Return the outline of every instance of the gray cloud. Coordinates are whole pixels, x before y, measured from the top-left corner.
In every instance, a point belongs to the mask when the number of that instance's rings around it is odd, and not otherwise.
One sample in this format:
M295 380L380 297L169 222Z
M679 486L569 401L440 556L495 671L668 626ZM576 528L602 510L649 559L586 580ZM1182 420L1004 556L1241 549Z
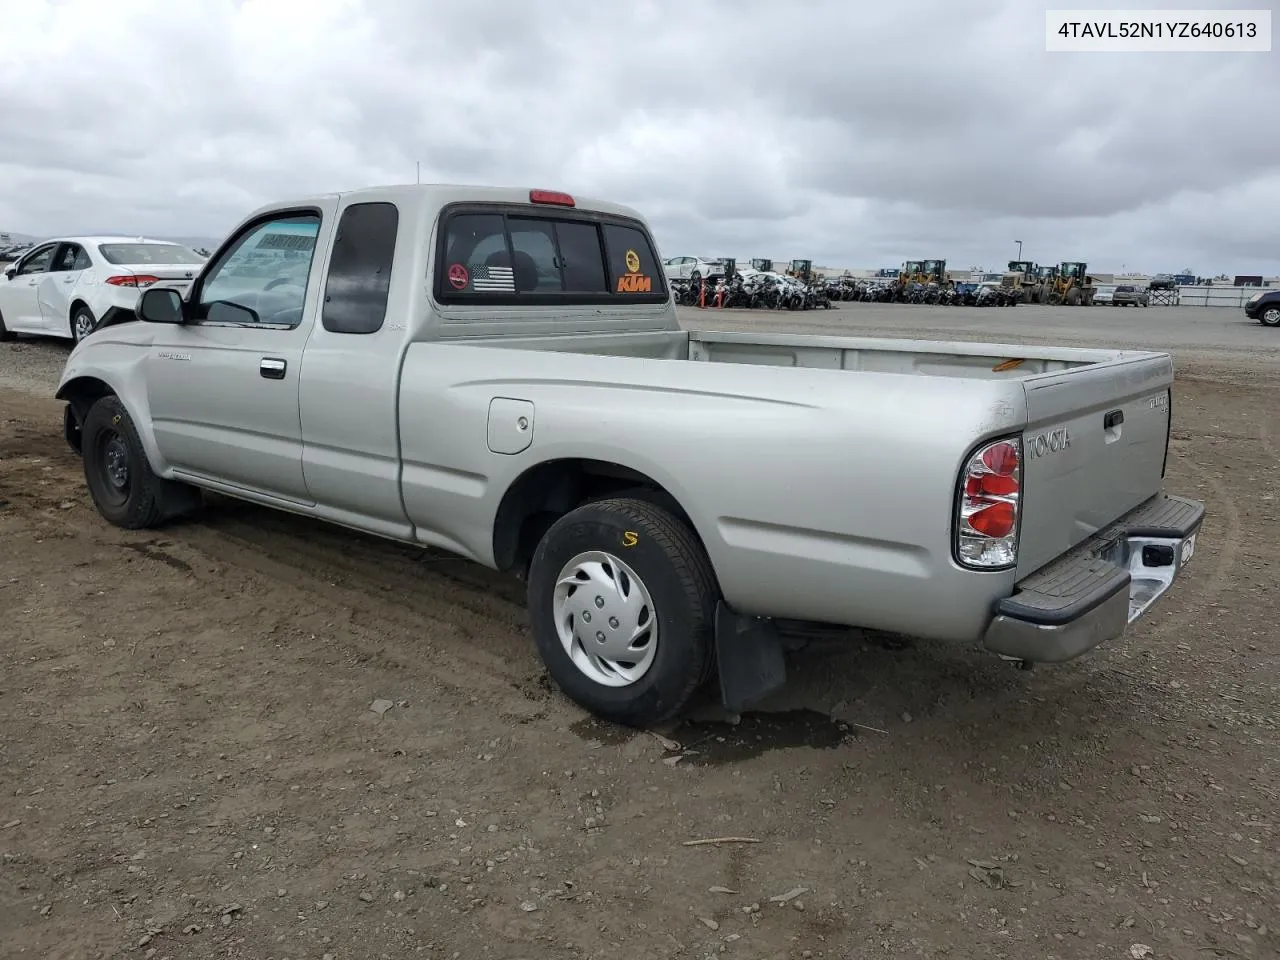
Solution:
M512 0L204 0L175 7L165 0L28 0L6 9L0 56L0 229L42 234L104 228L172 235L220 235L254 206L280 197L411 180L420 161L424 180L548 186L630 202L650 217L665 254L807 257L828 265L875 266L940 255L957 265L999 265L1025 240L1026 255L1044 262L1083 258L1099 269L1280 272L1280 134L1268 120L1280 71L1275 55L1046 54L1042 8L1013 0L959 0L870 5L814 0L792 7L762 0L516 3Z

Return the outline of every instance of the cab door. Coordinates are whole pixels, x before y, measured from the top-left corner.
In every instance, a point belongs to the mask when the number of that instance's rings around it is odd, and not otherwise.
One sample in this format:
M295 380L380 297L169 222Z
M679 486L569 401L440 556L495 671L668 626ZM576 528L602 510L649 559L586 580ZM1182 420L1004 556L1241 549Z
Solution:
M146 358L148 393L155 438L163 459L180 475L212 481L262 496L304 504L311 504L303 474L298 388L302 354L318 309L323 281L315 253L328 242L335 204L332 200L304 208L274 211L245 223L214 256L189 291L191 320L183 325L156 325L156 338Z

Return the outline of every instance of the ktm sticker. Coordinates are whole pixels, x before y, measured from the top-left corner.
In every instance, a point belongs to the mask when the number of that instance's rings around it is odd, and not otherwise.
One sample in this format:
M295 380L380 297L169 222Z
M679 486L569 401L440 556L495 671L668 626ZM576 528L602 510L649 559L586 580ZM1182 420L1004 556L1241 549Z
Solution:
M631 273L618 278L616 292L621 293L650 293L652 289L652 282L649 276L635 273Z
M624 531L622 535L621 542L624 547L634 547L638 542L638 534L632 531Z
M640 268L640 262L638 254L632 249L628 249L625 253L625 261L626 269L631 273L637 273Z
M454 289L459 290L465 289L469 281L469 274L465 266L460 263L454 263L448 269L447 275L450 284Z

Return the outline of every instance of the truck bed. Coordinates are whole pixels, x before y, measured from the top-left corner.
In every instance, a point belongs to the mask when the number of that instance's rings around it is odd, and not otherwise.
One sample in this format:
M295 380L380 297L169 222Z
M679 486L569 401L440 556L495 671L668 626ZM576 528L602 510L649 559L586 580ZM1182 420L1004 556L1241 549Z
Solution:
M1048 373L1062 372L1096 364L1163 357L1158 353L947 341L863 338L793 334L767 334L696 331L689 334L689 360L699 361L949 377L1019 380Z
M799 377L787 394L810 397L817 383L800 371L841 371L874 375L870 383L848 393L855 408L888 415L878 407L900 392L897 376L927 377L936 387L919 389L934 397L938 415L906 428L910 431L945 429L943 412L955 394L937 380L982 382L986 391L1003 383L1009 388L989 395L992 409L1015 409L1026 449L1018 576L1027 576L1152 496L1161 487L1168 436L1172 359L1167 353L1008 344L743 332L684 331L619 335L532 337L520 343L527 348L624 357L690 361L703 364L791 368ZM744 382L764 388L765 378Z

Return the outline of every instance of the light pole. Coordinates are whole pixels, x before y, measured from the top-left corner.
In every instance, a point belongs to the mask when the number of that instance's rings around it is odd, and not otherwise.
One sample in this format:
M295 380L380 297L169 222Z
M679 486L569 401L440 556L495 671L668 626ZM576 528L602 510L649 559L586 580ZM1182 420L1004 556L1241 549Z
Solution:
M1017 260L1021 261L1023 241L1019 240L1013 241L1016 243L1018 248L1017 253Z
M420 161L416 161L416 181L419 185L421 182L421 172L420 170L421 166Z

